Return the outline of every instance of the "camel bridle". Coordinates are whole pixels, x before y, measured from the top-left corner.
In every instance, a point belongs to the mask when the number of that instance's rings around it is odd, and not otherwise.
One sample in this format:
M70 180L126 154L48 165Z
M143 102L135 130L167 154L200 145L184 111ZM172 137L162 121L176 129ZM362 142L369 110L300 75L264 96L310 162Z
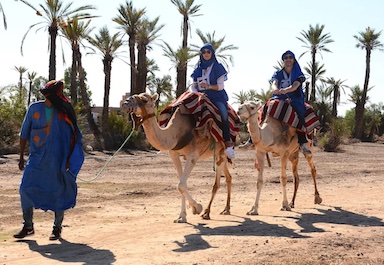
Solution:
M140 126L144 121L150 118L155 116L155 113L148 114L147 110L146 110L145 106L149 105L146 101L142 100L138 95L134 95L127 99L124 105L127 109L128 107L131 114L132 119L136 126L135 127L137 131ZM142 114L139 116L135 114L137 108L140 108Z

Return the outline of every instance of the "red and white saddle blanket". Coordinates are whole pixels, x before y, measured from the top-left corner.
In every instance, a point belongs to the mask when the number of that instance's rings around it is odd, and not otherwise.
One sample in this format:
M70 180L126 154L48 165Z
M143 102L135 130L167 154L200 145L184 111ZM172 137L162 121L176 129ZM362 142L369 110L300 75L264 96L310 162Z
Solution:
M190 91L184 93L164 109L159 115L158 122L161 127L165 127L176 109L180 107L181 114L187 114L192 115L195 119L196 123L195 127L200 137L212 138L217 142L223 141L221 126L221 118L220 113L216 106L211 102L205 94L196 92L188 92ZM240 130L240 120L238 116L231 106L228 103L229 122L230 124L231 140L235 142L236 137Z
M306 110L305 119L305 126L300 124L298 116L290 104L285 101L276 99L274 100L270 100L264 105L263 109L263 113L300 130L307 133L311 133L314 129L320 126L320 122L313 109L311 105L305 103Z

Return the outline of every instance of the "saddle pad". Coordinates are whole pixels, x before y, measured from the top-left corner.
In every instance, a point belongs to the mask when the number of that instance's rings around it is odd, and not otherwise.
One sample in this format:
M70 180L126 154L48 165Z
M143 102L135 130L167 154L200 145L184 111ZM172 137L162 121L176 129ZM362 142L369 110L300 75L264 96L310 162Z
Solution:
M301 125L297 114L294 110L290 104L285 101L276 99L274 100L270 100L264 105L263 109L263 113L291 126L296 128L302 131L307 133L311 133L314 129L320 126L320 123L311 105L305 103L306 110L305 119L305 126Z
M168 123L175 110L182 105L184 107L180 108L183 114L193 115L197 125L195 127L200 137L212 138L217 142L223 141L221 126L222 123L220 113L216 106L214 105L204 93L194 92L187 91L181 95L163 110L161 112L158 119L159 125L164 128ZM231 106L228 104L229 121L230 125L231 140L235 143L236 137L240 130L240 120L238 116Z

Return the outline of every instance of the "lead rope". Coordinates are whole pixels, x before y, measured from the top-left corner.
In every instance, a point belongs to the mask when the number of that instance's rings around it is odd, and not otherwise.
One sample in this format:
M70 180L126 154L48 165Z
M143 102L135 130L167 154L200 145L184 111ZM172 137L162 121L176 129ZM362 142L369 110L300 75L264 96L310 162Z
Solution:
M84 182L91 182L95 180L100 176L107 166L111 161L124 146L131 137L133 133L135 130L135 122L133 122L132 128L131 132L120 147L117 150L110 158L105 164L102 169L98 172L94 178L87 180L80 178L82 177L77 177L80 180ZM67 172L69 172L73 175L73 173L69 171ZM74 176L75 177L77 176Z

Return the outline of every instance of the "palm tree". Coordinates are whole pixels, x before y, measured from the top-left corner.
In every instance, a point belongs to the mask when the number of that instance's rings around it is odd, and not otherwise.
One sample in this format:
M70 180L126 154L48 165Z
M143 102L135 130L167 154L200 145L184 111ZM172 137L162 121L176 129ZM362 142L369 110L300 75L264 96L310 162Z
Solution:
M23 96L23 75L28 69L22 66L16 67L18 66L14 66L14 70L16 70L19 74L19 80L18 84L19 92L19 98L18 98L20 102L21 103ZM25 103L26 102L22 103L25 104Z
M28 97L27 106L29 106L31 102L31 98L33 87L33 83L36 77L37 77L37 73L33 71L34 72L29 72L27 73L29 82L29 86Z
M36 23L30 26L28 30L23 37L21 45L21 53L23 56L23 45L27 35L32 28L39 26L38 31L41 29L47 30L49 33L49 48L50 52L49 63L49 80L53 80L56 79L56 39L58 35L59 29L67 26L66 20L70 21L71 17L75 16L79 19L86 19L94 17L85 11L97 8L90 5L83 6L73 9L71 9L73 3L71 2L65 6L63 0L44 0L44 4L39 4L40 8L44 11L42 13L36 8L32 4L25 0L19 0L23 3L29 6L35 11L37 15L42 17L44 21Z
M133 6L132 1L126 1L125 5L121 4L118 9L119 15L111 20L119 24L118 28L122 30L126 34L128 35L128 40L130 60L130 73L131 77L130 84L130 93L133 94L136 86L136 74L137 76L136 61L135 49L136 39L136 35L140 24L146 11L145 8L136 10Z
M316 94L319 98L317 102L313 106L315 110L320 122L320 126L322 131L328 131L332 118L331 111L330 97L331 95L328 89L326 89L324 81L323 83L322 81L321 85L316 86Z
M364 83L361 100L361 104L358 106L356 106L356 118L355 116L356 121L354 137L358 139L361 139L364 129L364 111L367 95L369 85L370 71L370 67L371 55L373 50L377 49L383 51L383 44L379 40L380 34L381 36L381 31L377 32L369 27L364 31L359 32L358 35L354 35L354 37L358 42L356 45L356 47L366 51L366 66Z
M217 39L215 39L215 30L212 34L208 33L204 35L201 30L197 29L196 33L200 38L203 44L204 44L208 43L212 45L215 50L215 54L218 60L221 62L228 68L228 65L227 60L229 60L232 65L234 65L233 56L230 54L226 54L227 51L236 50L239 48L231 44L229 45L224 46L223 44L225 40L225 36L221 38ZM196 45L192 44L191 46L193 47L192 51L196 51L198 53L200 49L201 46Z
M82 45L82 40L87 38L90 34L93 31L94 27L89 27L90 21L89 19L87 22L79 21L77 17L74 17L70 23L68 23L67 27L63 28L63 34L70 43L72 50L72 57L71 78L70 76L71 84L70 89L71 101L75 106L78 102L78 96L77 90L78 84L77 80L78 66L78 59L82 57L79 56L80 52L80 45Z
M341 89L345 95L345 90L343 89L347 86L343 83L347 80L343 80L339 79L337 80L332 77L330 78L328 78L324 79L324 83L328 85L328 87L326 88L329 92L329 93L333 94L332 111L332 115L333 117L337 117L337 105L340 104L341 95L340 90Z
M112 63L115 58L119 55L118 49L123 46L123 41L120 37L120 33L116 33L111 36L107 27L105 26L100 29L98 34L96 34L94 38L89 37L88 40L99 52L102 56L102 60L104 68L104 73L105 77L104 82L104 96L102 116L102 132L104 140L105 145L106 149L111 147L109 139L109 128L108 124L109 108L109 100L111 84L111 77Z
M185 76L181 74L187 71L187 66L189 61L196 56L196 53L192 53L189 47L185 48L179 47L176 51L172 49L168 43L164 42L164 46L162 47L164 52L164 56L168 57L171 61L173 65L176 69L177 74L176 75L176 81L177 85L176 90L176 98L178 97L188 89L188 87L183 85L183 84L185 77Z
M3 7L2 6L0 2L0 13L1 13L3 17L3 21L4 29L7 29L7 25L6 18Z
M183 49L184 52L187 51L188 45L188 35L190 26L189 19L191 17L201 16L198 13L200 10L201 5L193 5L195 0L184 0L186 1L178 0L171 0L172 4L174 4L183 18L182 27L182 31L183 37L181 49ZM187 78L187 61L185 61L185 65L178 67L178 73L177 82L178 82L176 95L180 95L186 90Z
M299 58L303 56L305 53L309 52L311 53L312 61L311 89L311 93L310 102L315 102L316 98L315 93L315 84L317 79L315 75L316 71L315 72L316 60L316 53L319 52L321 56L321 51L328 52L332 52L328 48L324 47L328 44L334 42L331 38L330 33L323 34L324 25L319 26L317 23L316 26L309 25L309 31L301 31L302 38L298 37L297 38L306 45L302 46L308 49L308 50L302 54L301 54Z
M157 25L158 21L159 21L159 17L158 17L151 21L147 20L149 19L144 19L140 25L137 34L137 41L138 57L137 72L138 72L136 88L133 92L137 94L145 92L146 88L147 75L148 71L147 64L147 50L151 49L150 45L158 36L159 31L165 26L163 25Z
M306 64L308 65L303 67L304 71L308 74L306 75L311 77L311 80L321 80L323 79L323 75L325 74L326 70L323 64L319 66L319 62L315 62L315 64L313 67L313 62L310 62ZM306 97L306 102L308 102L308 98L316 98L316 92L317 86L315 86L315 90L314 92L311 88L311 97L309 97L308 85L305 89ZM315 103L315 101L310 101L313 103ZM311 83L314 84L315 84L316 81L314 82Z
M148 87L151 93L155 93L156 92L159 96L159 97L156 103L156 108L160 107L159 106L160 99L161 97L165 97L166 98L166 102L170 102L174 99L172 93L173 87L171 81L171 77L170 75L166 75L161 78L155 77L151 78L149 81Z

